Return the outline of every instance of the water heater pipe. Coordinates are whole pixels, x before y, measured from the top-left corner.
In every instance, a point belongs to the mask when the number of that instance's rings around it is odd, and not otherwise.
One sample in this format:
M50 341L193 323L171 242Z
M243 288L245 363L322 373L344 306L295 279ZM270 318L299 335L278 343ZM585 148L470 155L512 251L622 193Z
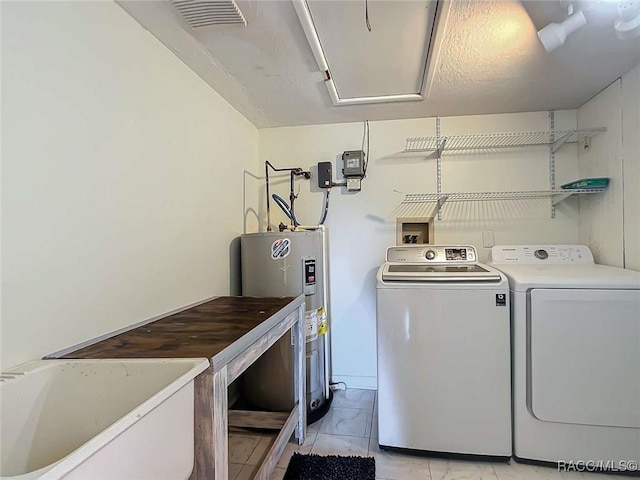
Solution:
M310 171L305 171L298 167L276 168L267 160L265 162L265 173L266 189L267 201L266 205L267 213L267 230L268 232L272 231L270 216L270 206L269 177L268 173L270 168L276 172L285 171L290 171L290 206L292 225L294 222L294 199L297 197L294 192L294 180L295 176L302 176L306 179L310 179L311 175Z
M265 171L266 193L267 202L266 200L267 225L267 232L272 232L270 213L270 206L269 175L269 162L265 160Z

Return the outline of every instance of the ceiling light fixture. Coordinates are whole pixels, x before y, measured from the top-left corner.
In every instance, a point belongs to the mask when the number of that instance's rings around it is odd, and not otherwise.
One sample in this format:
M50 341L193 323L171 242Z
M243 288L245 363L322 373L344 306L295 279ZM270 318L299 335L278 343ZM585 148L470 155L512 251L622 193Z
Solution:
M618 5L618 15L619 17L614 24L615 29L619 39L630 39L640 36L640 0L621 0Z
M587 23L586 19L582 11L578 11L568 16L562 23L551 23L539 31L538 32L538 36L542 44L547 52L550 52L561 46L565 43L567 37L576 31Z
M612 21L615 14L612 9L617 6L617 18L613 25L619 39L624 40L640 37L640 0L577 0L568 6L568 17L561 23L552 23L538 31L538 37L547 52L551 52L564 44L567 37L589 22L599 26ZM577 9L574 14L574 3Z

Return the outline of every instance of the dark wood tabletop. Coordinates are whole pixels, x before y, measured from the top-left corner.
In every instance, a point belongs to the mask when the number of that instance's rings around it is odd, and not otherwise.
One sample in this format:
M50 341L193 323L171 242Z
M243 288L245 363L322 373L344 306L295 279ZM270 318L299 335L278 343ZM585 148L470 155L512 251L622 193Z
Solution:
M133 329L64 355L58 358L74 359L127 358L151 358L200 357L211 358L294 301L296 297L267 298L245 297L220 297L213 300Z

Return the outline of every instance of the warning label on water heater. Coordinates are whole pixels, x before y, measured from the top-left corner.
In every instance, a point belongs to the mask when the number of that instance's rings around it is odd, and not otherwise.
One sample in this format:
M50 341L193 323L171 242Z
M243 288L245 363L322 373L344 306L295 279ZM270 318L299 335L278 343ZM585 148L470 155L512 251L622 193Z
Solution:
M318 329L318 334L321 335L326 334L328 330L327 317L326 312L324 307L320 307L317 311Z
M318 323L317 310L313 309L305 312L305 332L306 342L309 342L318 339Z
M291 251L291 242L289 238L278 239L278 240L274 241L271 247L271 258L274 260L287 257Z
M317 339L319 335L323 335L327 333L328 329L326 312L324 306L317 309L309 310L305 311L305 333L306 341L309 342Z

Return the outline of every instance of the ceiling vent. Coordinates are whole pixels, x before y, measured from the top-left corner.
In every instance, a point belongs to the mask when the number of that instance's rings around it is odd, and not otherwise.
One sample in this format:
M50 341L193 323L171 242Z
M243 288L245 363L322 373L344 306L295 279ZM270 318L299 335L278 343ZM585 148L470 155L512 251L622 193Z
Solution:
M232 25L236 24L246 26L247 22L234 0L172 0L171 3L176 10L188 24L191 28L196 28L220 25Z
M428 95L443 38L444 27L452 1L442 0L343 2L336 9L335 2L320 0L292 0L293 4L319 68L324 75L325 84L334 105L351 105L425 100Z

